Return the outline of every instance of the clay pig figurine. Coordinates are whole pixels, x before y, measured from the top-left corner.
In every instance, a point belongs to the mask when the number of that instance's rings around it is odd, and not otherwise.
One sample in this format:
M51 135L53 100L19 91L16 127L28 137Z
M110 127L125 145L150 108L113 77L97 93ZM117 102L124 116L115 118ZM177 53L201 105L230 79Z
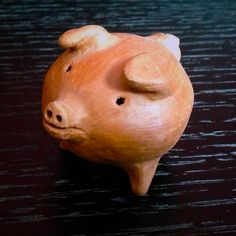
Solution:
M125 33L110 33L100 26L94 25L90 25L67 31L59 37L59 45L66 50L57 59L50 68L44 81L42 99L43 123L46 130L50 135L59 140L61 148L68 150L77 155L91 161L114 164L124 169L128 174L133 192L139 195L145 195L148 190L159 161L161 157L174 146L181 136L188 122L193 107L193 90L189 78L179 62L180 58L179 39L172 34L157 33L146 37Z

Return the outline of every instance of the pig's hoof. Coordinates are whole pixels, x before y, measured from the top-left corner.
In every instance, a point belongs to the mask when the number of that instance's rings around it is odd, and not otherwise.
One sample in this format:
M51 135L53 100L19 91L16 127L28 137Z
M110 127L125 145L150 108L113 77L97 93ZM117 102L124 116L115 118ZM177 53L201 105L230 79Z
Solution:
M124 167L125 171L128 173L130 180L132 190L136 195L143 196L146 194L149 188L159 162L160 158L156 159L158 160L153 160L145 162L133 164L129 166Z

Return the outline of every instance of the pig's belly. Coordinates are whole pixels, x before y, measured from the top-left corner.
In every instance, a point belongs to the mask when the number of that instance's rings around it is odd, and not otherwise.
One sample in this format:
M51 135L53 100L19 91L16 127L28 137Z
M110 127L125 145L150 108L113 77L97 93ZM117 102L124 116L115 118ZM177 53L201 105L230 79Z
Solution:
M187 124L189 118L189 114L178 112L182 116L178 116L174 119L168 120L164 120L162 126L154 127L150 130L146 129L145 133L135 134L142 137L139 139L133 139L132 135L130 139L123 143L107 143L96 138L92 141L88 140L82 143L76 143L68 141L61 141L64 148L70 151L78 156L91 161L114 164L115 165L122 165L126 164L131 163L143 162L151 160L156 159L162 156L167 152L174 146L181 136Z

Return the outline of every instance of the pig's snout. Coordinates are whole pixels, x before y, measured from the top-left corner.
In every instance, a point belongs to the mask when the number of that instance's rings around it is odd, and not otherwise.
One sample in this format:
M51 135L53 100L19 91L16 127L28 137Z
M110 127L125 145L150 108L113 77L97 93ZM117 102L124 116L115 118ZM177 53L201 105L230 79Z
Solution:
M59 102L57 102L55 101L50 103L45 107L44 112L44 117L46 121L47 122L53 125L58 127L63 128L67 127L69 122L68 121L68 117L66 108Z

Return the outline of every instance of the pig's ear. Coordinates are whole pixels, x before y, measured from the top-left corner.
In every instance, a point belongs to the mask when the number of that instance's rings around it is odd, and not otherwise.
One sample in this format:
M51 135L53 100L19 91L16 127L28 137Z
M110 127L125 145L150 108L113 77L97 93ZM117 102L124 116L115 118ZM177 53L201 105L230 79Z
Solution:
M136 56L126 63L125 67L124 68L124 72L128 86L137 91L142 92L148 93L154 95L150 97L156 97L155 95L159 95L166 96L170 95L170 87L168 81L161 72L156 62L156 59L152 55L145 53Z
M180 61L181 56L181 52L179 47L180 41L177 37L171 34L158 33L154 34L147 37L150 38L156 41L161 43L162 44L175 56L178 61Z
M60 36L58 40L59 45L64 48L75 48L80 49L84 47L96 50L99 50L105 48L114 44L118 41L117 37L111 34L107 31L101 26L95 25L87 25L89 26L84 26L76 29L72 29L67 31Z

